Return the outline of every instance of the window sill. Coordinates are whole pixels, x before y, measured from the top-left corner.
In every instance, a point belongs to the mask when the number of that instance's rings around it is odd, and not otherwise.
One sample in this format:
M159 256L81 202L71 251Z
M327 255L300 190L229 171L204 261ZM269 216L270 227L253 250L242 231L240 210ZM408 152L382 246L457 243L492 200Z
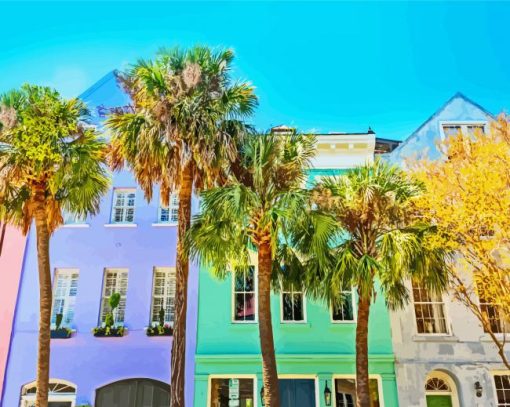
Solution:
M254 325L258 324L258 321L231 321L231 324L234 325L242 326L243 325Z
M439 334L418 334L412 336L412 340L416 342L459 342L459 338L455 336L451 335Z
M175 227L179 224L175 223L152 223L152 226L155 227Z
M61 228L89 228L91 224L85 223L81 224L64 224L59 227Z
M502 334L504 333L497 333L499 334L495 334L496 338L500 341L502 341L506 339L507 343L506 342L505 347L508 347L509 345L508 341L510 340L510 333ZM487 332L480 337L480 342L493 342L492 338L491 337Z
M109 228L136 228L138 225L134 223L107 223L109 224L104 224L104 227Z
M337 321L336 321L332 320L331 323L333 325L340 325L338 326L347 325L356 325L356 320Z
M287 321L280 321L280 326L283 327L311 327L311 323L304 321L300 322L296 321L297 322Z

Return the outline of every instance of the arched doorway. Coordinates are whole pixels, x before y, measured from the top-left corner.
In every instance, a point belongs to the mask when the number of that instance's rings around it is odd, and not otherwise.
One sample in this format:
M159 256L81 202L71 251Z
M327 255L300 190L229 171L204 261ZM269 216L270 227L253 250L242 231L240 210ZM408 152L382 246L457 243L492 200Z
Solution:
M139 379L128 379L112 383L98 389L96 393L95 407L168 407L170 398L170 385L156 380L137 378Z
M448 374L438 371L434 371L429 374L425 384L425 388L427 407L459 407L458 397L455 383Z
M62 380L54 379L50 379L49 384L48 407L74 407L76 400L76 386L69 382ZM36 389L37 391L36 382L32 382L22 387L20 407L35 407Z

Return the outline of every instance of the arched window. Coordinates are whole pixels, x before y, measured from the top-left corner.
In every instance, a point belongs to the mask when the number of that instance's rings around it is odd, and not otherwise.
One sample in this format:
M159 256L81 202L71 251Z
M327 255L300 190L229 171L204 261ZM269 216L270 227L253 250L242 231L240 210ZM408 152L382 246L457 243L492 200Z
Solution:
M455 383L449 375L441 371L433 371L428 376L425 383L425 390L427 407L446 406L459 407L459 401Z
M50 379L49 386L49 396L48 398L49 402L48 407L74 407L76 402L76 386L73 384L64 380L54 379ZM33 382L23 386L21 393L20 407L35 407L35 400L37 387L36 386L36 382Z
M451 392L450 386L442 379L435 377L433 377L429 379L428 380L425 387L426 392L427 391L442 391Z

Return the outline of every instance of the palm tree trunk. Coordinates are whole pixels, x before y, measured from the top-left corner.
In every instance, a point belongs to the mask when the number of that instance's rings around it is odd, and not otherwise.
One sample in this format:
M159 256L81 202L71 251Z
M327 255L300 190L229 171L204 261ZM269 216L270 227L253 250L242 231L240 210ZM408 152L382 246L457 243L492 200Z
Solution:
M189 260L186 254L184 245L185 241L185 236L190 226L191 218L191 201L193 182L193 162L188 162L183 169L179 193L178 224L178 234L176 268L176 286L175 309L175 317L173 335L171 366L171 407L185 407L185 371L186 349L186 325Z
M370 307L370 298L365 298L360 295L358 302L358 314L356 332L356 391L357 407L370 407L369 375L368 360L368 327Z
M50 358L50 325L52 302L52 294L49 251L50 234L48 229L45 205L44 191L38 190L35 194L35 217L37 241L38 266L40 297L39 335L38 342L38 350L37 373L36 384L37 388L36 401L36 407L48 407L48 402L49 380Z
M278 376L276 362L272 327L270 301L270 289L272 262L272 256L270 244L265 242L259 245L258 250L258 306L259 332L263 365L263 377L265 406L272 407L280 407L279 391L278 384Z

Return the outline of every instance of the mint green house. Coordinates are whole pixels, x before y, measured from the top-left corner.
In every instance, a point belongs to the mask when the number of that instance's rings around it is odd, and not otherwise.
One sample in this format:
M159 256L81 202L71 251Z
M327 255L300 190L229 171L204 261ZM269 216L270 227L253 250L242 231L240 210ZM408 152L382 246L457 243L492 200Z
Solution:
M325 304L312 301L300 292L293 291L273 294L271 307L282 407L354 406L356 303L355 294L350 291L341 307L334 309ZM231 406L250 407L261 406L262 370L257 322L256 275L256 266L243 275L220 280L212 276L207 269L201 268L199 272L197 339L195 361L195 384L194 407L227 407ZM371 383L373 407L397 407L398 403L389 315L382 296L378 296L371 313L369 343ZM316 178L340 173L346 169L373 159L375 144L375 134L371 131L360 134L330 134L318 136L318 152L310 178L310 183ZM326 401L328 389L331 395L330 405Z

